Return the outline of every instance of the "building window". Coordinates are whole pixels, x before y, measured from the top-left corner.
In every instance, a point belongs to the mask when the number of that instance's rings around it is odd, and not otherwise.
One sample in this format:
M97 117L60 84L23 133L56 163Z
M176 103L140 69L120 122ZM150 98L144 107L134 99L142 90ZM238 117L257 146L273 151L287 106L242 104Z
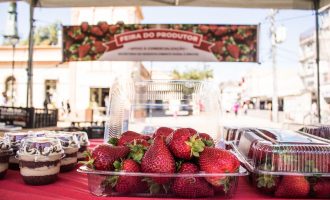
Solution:
M5 91L3 93L5 104L6 105L12 105L12 107L15 103L16 91L16 81L15 77L11 76L5 80Z
M90 106L95 108L96 107L107 107L109 95L109 92L110 88L90 88Z
M47 106L45 105L55 108L56 106L56 99L57 83L59 81L55 80L45 80L45 97L44 106Z

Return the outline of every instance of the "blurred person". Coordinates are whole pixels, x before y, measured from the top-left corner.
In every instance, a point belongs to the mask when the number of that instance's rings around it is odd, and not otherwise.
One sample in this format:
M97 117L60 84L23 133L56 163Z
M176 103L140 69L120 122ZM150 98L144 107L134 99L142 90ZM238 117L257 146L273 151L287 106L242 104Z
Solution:
M238 114L239 106L238 102L236 102L233 107L233 109L236 117Z
M244 102L243 107L244 114L247 115L248 110L248 106L247 102Z
M70 115L71 111L71 108L69 100L68 99L66 103L68 115Z

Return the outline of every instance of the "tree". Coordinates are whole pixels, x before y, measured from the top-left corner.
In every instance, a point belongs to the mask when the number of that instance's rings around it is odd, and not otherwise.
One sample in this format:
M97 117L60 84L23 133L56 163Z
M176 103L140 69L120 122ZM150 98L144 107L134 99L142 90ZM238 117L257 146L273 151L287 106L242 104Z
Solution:
M173 79L180 80L203 80L213 78L213 70L211 69L198 70L196 69L191 69L191 70L184 72L182 72L182 73L176 70L173 70L172 75Z

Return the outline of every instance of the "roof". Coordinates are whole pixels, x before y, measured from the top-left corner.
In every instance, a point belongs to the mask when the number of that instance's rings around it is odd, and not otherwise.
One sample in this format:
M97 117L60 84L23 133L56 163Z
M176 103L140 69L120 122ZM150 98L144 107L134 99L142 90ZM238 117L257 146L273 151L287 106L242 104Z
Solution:
M313 0L247 0L183 0L120 0L57 0L23 0L28 2L35 1L37 2L36 6L39 7L95 7L118 6L190 6L213 7L225 7L248 8L266 8L289 9L300 9L309 10L314 8ZM320 0L320 8L324 7L330 4L330 0ZM9 0L0 0L0 2L11 1Z

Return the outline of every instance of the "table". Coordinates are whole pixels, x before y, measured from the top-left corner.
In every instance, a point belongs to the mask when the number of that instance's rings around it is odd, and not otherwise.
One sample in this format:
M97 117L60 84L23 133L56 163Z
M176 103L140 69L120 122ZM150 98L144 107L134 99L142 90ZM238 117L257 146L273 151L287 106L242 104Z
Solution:
M23 181L20 176L19 171L8 170L6 177L2 180L0 180L0 200L26 200L24 199L33 200L73 200L77 199L82 200L90 200L95 199L100 200L111 199L108 197L96 197L89 193L87 181L87 176L74 171L66 173L61 173L59 176L59 180L55 183L50 185L40 186L31 186L25 185ZM239 181L237 192L233 199L275 199L256 192L247 182L246 178L241 177ZM145 199L150 200L151 198L114 197L112 197L111 200L136 200ZM95 139L91 141L91 148L100 143L102 143L102 139Z

